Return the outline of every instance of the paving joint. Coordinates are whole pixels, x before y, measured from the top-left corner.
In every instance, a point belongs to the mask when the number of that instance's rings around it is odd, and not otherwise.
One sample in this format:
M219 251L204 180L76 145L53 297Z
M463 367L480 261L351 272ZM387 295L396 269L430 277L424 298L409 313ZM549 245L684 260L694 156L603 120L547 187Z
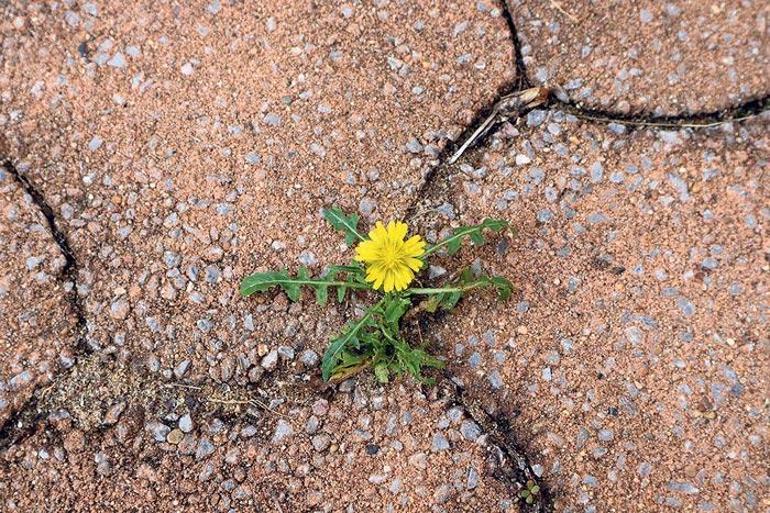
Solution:
M719 111L663 116L648 112L622 113L588 107L565 96L555 96L541 108L548 110L562 110L588 122L626 124L631 129L636 127L679 128L695 128L740 121L756 116L770 109L770 94ZM455 402L479 425L490 438L490 449L498 454L497 459L511 469L508 475L496 477L520 489L531 479L541 487L540 500L530 507L530 511L549 512L553 510L551 493L532 469L527 455L518 441L518 437L505 419L486 413L473 398L466 395L463 388L446 373L441 385L448 385L448 392ZM67 293L67 299L77 320L76 358L74 368L82 356L92 352L86 342L86 318L77 291L78 262L65 234L58 226L52 209L38 189L7 159L1 165L18 181L47 220L49 230L65 258L61 279L73 285ZM532 87L523 58L520 40L507 0L499 0L513 42L516 79L505 87L510 88L507 93L502 93L489 105L482 107L457 141L460 145L485 122L503 96ZM32 434L36 426L45 416L38 409L38 396L34 395L0 427L0 451ZM447 160L455 150L455 144L447 144L438 157L438 164L429 171L406 212L406 219L418 218L417 209L445 177L448 167ZM472 146L483 144L482 136Z
M92 352L86 341L87 325L84 308L78 295L77 284L79 265L66 235L58 226L54 212L42 194L29 179L26 175L19 171L10 158L2 157L0 166L11 176L15 179L45 218L50 233L65 259L59 278L62 283L70 284L70 288L65 293L65 298L76 320L75 330L76 336L73 359L74 363L67 369L67 373L76 367L78 361L82 356ZM45 413L38 410L37 390L35 390L28 400L5 421L0 428L0 451L24 439L33 433L35 427Z

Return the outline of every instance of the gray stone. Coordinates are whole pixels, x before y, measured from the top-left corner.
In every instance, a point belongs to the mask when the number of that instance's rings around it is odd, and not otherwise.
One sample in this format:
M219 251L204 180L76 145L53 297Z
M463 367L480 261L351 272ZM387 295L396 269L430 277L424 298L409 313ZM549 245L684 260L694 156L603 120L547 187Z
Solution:
M315 266L318 262L317 258L314 253L306 250L299 254L298 259L299 263L305 266Z
M476 441L481 435L481 428L477 423L472 420L467 419L462 422L460 429L462 436L466 439L470 441Z
M450 449L450 444L447 438L442 434L437 434L433 436L432 443L432 452L438 452Z
M280 346L277 350L278 354L281 359L289 361L295 359L295 352L293 348L289 346Z
M477 471L474 467L470 467L468 472L466 484L466 488L470 490L474 489L478 486L479 480L479 475Z
M191 363L190 359L186 359L179 363L174 369L174 374L177 379L181 379L186 373Z
M613 440L614 436L613 431L610 429L602 429L598 432L598 436L599 440L604 441L609 441Z
M417 154L422 152L424 148L423 146L416 138L412 137L406 145L406 148L410 153Z
M282 419L278 419L274 433L271 440L273 444L277 444L283 441L294 433L293 428L289 423Z
M273 370L276 368L278 361L278 351L274 349L262 358L260 366L269 371Z
M359 212L366 216L371 216L377 207L377 201L369 197L365 197L360 200L359 206Z
M327 434L319 434L314 436L311 440L312 445L316 451L321 452L325 450L330 446L331 442L331 437Z
M209 456L215 451L215 447L208 438L202 437L199 441L196 450L195 456L196 460L200 460L204 459Z
M127 299L123 298L119 298L112 302L110 306L110 315L113 319L118 320L122 320L126 319L130 310L130 305Z
M488 374L488 379L493 389L499 389L503 387L504 383L500 374L498 370L494 370Z
M117 68L124 68L127 64L124 56L121 52L117 52L107 63L109 66Z
M319 355L314 351L310 349L306 349L308 350L303 351L300 356L300 360L305 367L310 368L314 367L318 364L319 360Z
M190 433L193 429L193 423L189 412L181 417L178 421L178 425L180 430L185 433Z
M547 116L547 111L538 109L534 109L527 114L527 125L531 127L536 127L542 124L545 120Z
M145 428L153 437L155 441L160 442L164 442L167 436L171 429L170 427L160 422L156 421L151 421L145 424Z

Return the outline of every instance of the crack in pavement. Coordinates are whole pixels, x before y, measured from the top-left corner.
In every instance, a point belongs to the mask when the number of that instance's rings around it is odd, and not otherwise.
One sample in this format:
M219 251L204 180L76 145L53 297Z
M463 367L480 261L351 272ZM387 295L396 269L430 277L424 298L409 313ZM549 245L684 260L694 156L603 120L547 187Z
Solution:
M66 260L58 279L65 285L65 299L69 305L76 319L75 331L76 337L73 359L74 363L67 369L66 373L74 369L80 357L91 352L86 342L87 323L83 306L77 293L77 279L79 268L77 260L66 235L58 226L54 212L39 190L32 183L29 178L19 171L10 158L6 157L0 157L0 166L19 183L25 193L29 195L35 205L45 218L51 235ZM0 427L0 451L30 436L45 413L37 410L38 400L36 388L27 401L10 416Z
M481 144L502 119L490 119L500 114L500 106L517 94L538 87L529 80L523 57L521 41L507 0L499 0L502 12L508 26L513 47L516 73L515 87L500 94L490 105L482 106L454 144L447 144L437 158L438 162L426 175L412 202L406 211L406 221L412 221L434 209L426 203L431 195L443 197L448 190L447 173L450 166L464 151ZM446 370L441 384L449 384L449 393L457 404L490 436L491 442L488 447L495 452L499 468L509 467L510 471L494 477L513 486L517 492L526 487L529 480L541 487L538 500L530 506L519 497L519 505L526 510L542 513L553 512L553 492L533 470L529 456L519 442L519 438L505 418L488 414L474 398L466 397L465 390ZM557 89L540 108L547 110L562 110L588 122L599 123L615 123L627 125L629 130L641 127L674 128L705 128L731 122L741 121L757 116L770 109L770 94L750 99L738 105L717 111L689 113L665 116L647 112L622 113L588 107L569 98L564 91ZM534 107L514 103L514 111L502 113L516 121ZM417 322L427 326L433 317L422 313Z
M597 122L614 122L636 126L650 126L674 128L679 127L687 128L708 127L715 123L723 123L742 120L759 114L770 109L770 91L756 95L739 104L712 111L708 111L663 115L648 111L622 112L602 109L585 105L579 101L572 99L561 88L553 88L558 94L554 96L554 101L548 107L552 107L559 104L565 106L565 111L575 115L580 114L587 120ZM509 30L513 46L516 71L519 87L506 93L510 94L530 87L550 87L546 84L535 84L529 78L523 56L521 41L508 0L498 0Z
M514 58L517 81L518 85L514 90L518 91L532 87L531 81L529 80L523 55L521 41L519 37L517 28L507 2L507 0L498 0L504 19L509 30L511 42L514 50Z
M539 485L538 500L530 505L520 499L520 505L526 509L536 513L551 513L554 507L551 491L534 470L530 462L526 451L522 446L516 434L511 427L509 422L504 417L487 413L476 399L466 397L465 387L445 370L443 384L448 384L451 390L450 395L456 406L461 407L470 418L479 425L488 438L486 446L496 461L496 469L495 478L508 484L514 488L517 493L526 487L528 481Z
M520 505L527 510L546 513L553 511L552 492L533 470L530 460L518 437L505 418L487 413L477 400L467 394L465 388L446 371L440 384L454 403L465 411L482 429L489 438L488 449L496 460L500 473L494 476L511 487L516 495L531 480L540 486L539 500L530 506L519 499ZM557 87L548 102L538 108L546 110L562 110L588 122L625 124L631 130L637 127L680 128L699 128L743 120L766 112L770 107L770 94L752 99L739 105L717 111L663 116L648 112L624 113L592 108L570 98ZM428 171L405 214L407 221L419 218L425 212L416 210L432 195L441 194L449 167L449 160L461 145L487 123L491 115L497 115L496 107L507 97L534 86L528 76L517 28L507 1L499 0L501 11L510 33L516 72L516 79L503 87L494 101L478 109L473 119L454 144L447 144L436 159L438 163ZM58 226L54 212L43 196L27 177L18 170L10 159L6 157L1 164L21 185L45 217L51 234L65 258L61 280L72 285L65 295L77 319L75 364L55 381L61 382L66 378L82 356L92 352L86 342L87 322L77 291L78 262L65 234ZM46 412L38 410L39 403L37 392L0 427L0 451L32 435ZM494 121L468 148L481 145L498 122ZM438 318L422 314L417 322L427 325ZM512 119L522 117L529 109L508 113Z
M671 115L659 115L647 112L631 113L626 114L583 106L578 102L568 98L555 96L548 107L553 108L560 105L564 111L586 121L601 123L616 123L626 125L632 129L641 127L666 128L708 128L732 122L739 122L752 118L770 110L770 93L747 100L740 104L715 111L700 112Z

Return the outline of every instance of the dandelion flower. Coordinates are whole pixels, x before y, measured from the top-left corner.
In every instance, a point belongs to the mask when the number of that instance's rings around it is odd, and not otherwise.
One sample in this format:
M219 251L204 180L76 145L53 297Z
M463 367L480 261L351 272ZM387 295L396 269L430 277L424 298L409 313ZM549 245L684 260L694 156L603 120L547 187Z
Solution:
M366 281L371 282L374 289L381 289L387 292L405 290L414 277L415 273L425 264L418 258L425 253L425 242L418 234L404 241L408 230L407 224L399 221L390 221L386 227L379 220L369 234L369 239L362 242L357 246L355 260L362 262L366 265Z

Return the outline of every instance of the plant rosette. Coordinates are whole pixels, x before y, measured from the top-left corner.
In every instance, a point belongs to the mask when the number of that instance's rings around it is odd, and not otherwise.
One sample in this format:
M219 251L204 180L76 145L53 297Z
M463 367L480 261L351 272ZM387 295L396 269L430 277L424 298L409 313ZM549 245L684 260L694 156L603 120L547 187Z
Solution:
M427 288L413 286L419 273L427 268L428 257L436 254L455 255L467 238L475 247L486 243L484 231L500 232L509 227L508 221L488 218L476 225L455 228L448 236L431 245L419 235L408 236L408 225L400 221L391 221L386 225L378 221L366 235L359 232L359 215L345 213L336 207L323 210L323 217L337 230L343 233L347 246L355 246L355 256L349 265L330 266L320 277L311 277L307 268L301 267L294 276L286 270L271 271L252 274L241 280L240 292L243 297L277 288L283 290L291 301L300 301L303 286L313 289L318 303L325 306L332 291L339 303L344 302L348 294L358 290L374 292L380 298L359 317L348 323L330 343L324 354L321 364L323 380L342 380L366 368L371 368L377 380L382 383L407 373L421 382L432 382L422 373L425 368L443 368L444 361L428 354L424 346L412 346L402 335L402 321L411 309L418 308L430 312L453 309L465 294L474 289L493 289L500 300L506 301L513 291L512 284L506 278L471 272L467 267L441 287Z

